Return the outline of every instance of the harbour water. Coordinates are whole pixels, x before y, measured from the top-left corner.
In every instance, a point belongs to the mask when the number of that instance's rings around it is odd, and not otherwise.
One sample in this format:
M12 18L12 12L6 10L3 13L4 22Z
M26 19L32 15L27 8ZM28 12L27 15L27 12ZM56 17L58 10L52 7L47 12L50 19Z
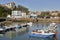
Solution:
M33 23L33 25L26 30L22 32L11 31L7 32L4 34L0 34L0 40L60 40L60 23L57 23L57 32L58 32L56 37L54 38L39 38L33 37L29 37L30 32L35 29L40 29L45 26L47 28L50 23Z

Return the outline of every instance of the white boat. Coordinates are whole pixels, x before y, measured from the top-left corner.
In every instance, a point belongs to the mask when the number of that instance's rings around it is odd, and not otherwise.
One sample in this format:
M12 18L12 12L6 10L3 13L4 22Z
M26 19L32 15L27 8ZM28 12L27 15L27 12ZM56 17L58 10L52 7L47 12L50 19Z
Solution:
M2 28L0 28L0 34L5 32L6 31Z
M27 25L32 26L32 22L28 22L30 23L27 23Z
M40 29L33 30L29 36L36 37L44 37L42 38L48 37L53 38L57 33L55 24L54 23L53 27L48 26L50 27L46 28L44 28L40 30ZM50 25L52 25L51 23Z
M21 25L18 24L14 26L16 27L15 30L17 32L25 31L27 29L27 25L25 24L23 24Z
M3 31L5 29L1 28L0 27L0 31Z

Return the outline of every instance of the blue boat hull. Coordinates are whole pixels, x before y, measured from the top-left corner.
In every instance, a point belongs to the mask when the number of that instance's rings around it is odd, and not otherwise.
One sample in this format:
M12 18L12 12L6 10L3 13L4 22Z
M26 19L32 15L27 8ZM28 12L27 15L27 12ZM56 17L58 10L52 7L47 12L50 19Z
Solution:
M54 34L50 35L46 35L36 34L29 34L30 37L35 37L46 38L53 38L54 36Z

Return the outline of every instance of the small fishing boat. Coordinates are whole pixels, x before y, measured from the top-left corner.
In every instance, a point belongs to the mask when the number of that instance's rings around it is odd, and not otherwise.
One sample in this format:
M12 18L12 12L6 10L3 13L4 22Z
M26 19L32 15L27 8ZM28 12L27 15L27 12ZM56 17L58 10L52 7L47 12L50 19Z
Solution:
M32 26L32 22L29 22L25 24L28 24L26 25Z
M18 24L15 25L15 30L22 28L23 27Z
M0 28L0 34L3 34L5 31L5 29L1 27Z
M56 23L54 23L50 24L50 26L48 28L38 29L32 31L29 35L31 37L37 37L48 38L46 37L53 38L57 33L56 28L57 28L55 24Z

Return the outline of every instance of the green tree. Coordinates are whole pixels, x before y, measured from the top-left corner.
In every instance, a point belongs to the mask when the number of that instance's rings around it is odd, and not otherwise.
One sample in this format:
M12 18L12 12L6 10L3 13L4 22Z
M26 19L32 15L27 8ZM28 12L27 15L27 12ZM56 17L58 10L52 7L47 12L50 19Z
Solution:
M16 7L16 10L20 10L20 11L28 13L29 11L27 10L29 9L21 5L18 5L18 7Z
M0 17L6 17L8 15L6 14L11 14L11 11L13 10L6 8L8 7L4 7L0 6Z

